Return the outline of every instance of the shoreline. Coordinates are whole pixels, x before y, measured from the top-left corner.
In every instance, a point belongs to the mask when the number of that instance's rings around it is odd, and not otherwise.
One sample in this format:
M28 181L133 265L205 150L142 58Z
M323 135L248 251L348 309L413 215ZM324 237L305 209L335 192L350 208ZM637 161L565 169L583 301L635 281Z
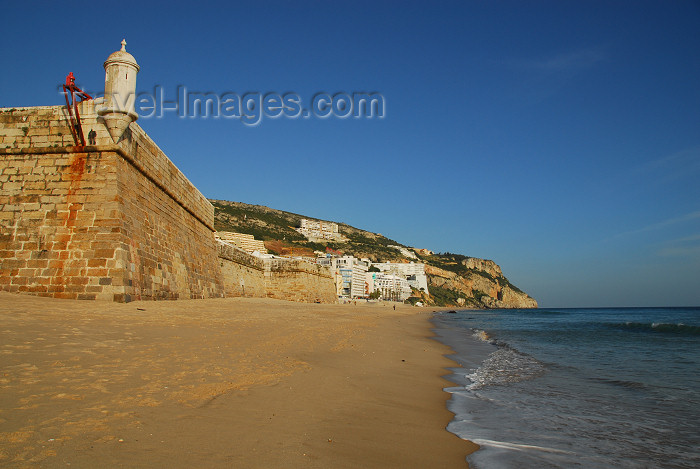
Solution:
M70 465L88 468L98 460L102 465L127 467L167 465L181 467L205 464L209 467L467 467L466 456L478 447L445 430L453 415L447 408L447 369L455 363L446 356L453 352L434 337L431 309L377 304L339 305L304 304L277 300L240 298L159 302L108 303L53 299L4 293L0 295L0 330L5 338L0 346L0 463L9 467Z

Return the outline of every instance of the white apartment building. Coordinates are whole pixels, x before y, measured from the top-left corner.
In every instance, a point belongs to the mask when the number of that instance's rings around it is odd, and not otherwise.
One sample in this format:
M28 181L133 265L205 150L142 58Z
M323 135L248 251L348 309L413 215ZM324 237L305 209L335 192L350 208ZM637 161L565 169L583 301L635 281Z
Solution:
M314 239L333 240L342 238L339 232L339 228L337 223L317 220L301 219L300 222L300 227L295 230L309 239Z
M417 263L411 262L409 263L372 263L372 266L378 268L381 272L393 274L405 278L410 286L418 290L422 289L425 293L429 293L427 277L425 273L425 265L422 263Z
M366 272L367 293L370 294L379 289L382 299L398 301L403 301L411 296L411 287L405 277L383 272Z
M335 276L336 285L338 296L353 298L362 298L366 297L365 281L365 275L368 269L368 264L351 256L345 256L341 257L332 257L318 258L316 263L330 267Z

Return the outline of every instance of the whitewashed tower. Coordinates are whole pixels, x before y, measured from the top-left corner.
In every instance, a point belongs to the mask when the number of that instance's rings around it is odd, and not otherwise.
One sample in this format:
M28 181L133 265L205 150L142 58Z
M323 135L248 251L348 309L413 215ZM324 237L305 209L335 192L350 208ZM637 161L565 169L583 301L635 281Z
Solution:
M116 144L130 123L137 120L138 115L135 111L136 85L136 77L140 68L133 56L125 50L126 42L124 38L121 43L121 49L112 53L104 63L105 75L104 105L98 112L103 118L113 140Z

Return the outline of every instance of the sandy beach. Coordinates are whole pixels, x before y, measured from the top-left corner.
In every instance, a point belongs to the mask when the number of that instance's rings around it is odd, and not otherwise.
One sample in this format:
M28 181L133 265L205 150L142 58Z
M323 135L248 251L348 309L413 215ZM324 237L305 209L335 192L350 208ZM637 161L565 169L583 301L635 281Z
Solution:
M350 468L427 467L466 467L465 457L475 446L444 430L452 415L444 407L448 394L441 390L450 384L439 376L453 363L442 355L450 350L430 337L429 309L382 305L326 305L240 298L123 304L49 299L0 292L0 467L226 467L255 468L288 467Z

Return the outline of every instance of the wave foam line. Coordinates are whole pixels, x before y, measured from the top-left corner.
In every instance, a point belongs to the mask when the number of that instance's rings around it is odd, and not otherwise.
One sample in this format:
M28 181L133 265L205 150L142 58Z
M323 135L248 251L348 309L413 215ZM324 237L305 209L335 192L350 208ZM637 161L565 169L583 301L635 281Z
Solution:
M534 450L551 453L566 454L575 454L573 452L551 448L532 445L521 444L491 440L483 439L471 439L471 441L481 446L487 446L505 449L520 451Z

